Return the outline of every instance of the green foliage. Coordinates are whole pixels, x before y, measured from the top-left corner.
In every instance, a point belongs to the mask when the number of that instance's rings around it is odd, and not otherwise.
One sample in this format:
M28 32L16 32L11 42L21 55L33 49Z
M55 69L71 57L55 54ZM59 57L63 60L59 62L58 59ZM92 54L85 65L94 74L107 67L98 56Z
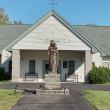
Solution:
M4 8L0 8L0 24L9 24L10 23L9 20L8 14L4 14Z
M3 81L4 80L11 80L11 76L10 73L5 73Z
M110 81L110 69L109 68L105 68L106 73L108 73L109 77L109 83ZM103 66L103 68L104 68L104 67Z
M93 67L91 71L89 73L89 79L90 83L95 84L102 84L110 82L109 81L109 74L108 74L110 71L110 70L106 69L108 68L102 67Z
M5 69L2 67L0 67L0 81L4 79L5 75Z
M0 67L0 81L5 80L11 80L11 75L8 73L6 73L4 67Z
M17 21L14 20L14 24L23 24L21 20Z
M2 80L1 82L0 80L0 84L9 84L13 82L10 80Z
M11 110L12 107L22 95L22 93L25 91L21 90L18 90L18 93L15 93L13 89L11 90L7 89L9 90L5 90L1 89L0 92L0 110Z
M100 25L94 24L87 24L87 26L98 26Z

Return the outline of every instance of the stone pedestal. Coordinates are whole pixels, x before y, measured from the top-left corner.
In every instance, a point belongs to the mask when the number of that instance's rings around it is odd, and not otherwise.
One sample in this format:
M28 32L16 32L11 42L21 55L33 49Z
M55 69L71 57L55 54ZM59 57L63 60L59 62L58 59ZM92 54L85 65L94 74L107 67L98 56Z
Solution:
M42 89L44 90L40 89L37 89L37 95L70 95L69 92L69 90L67 89L61 88L63 89L57 90L48 90Z
M45 74L45 88L52 89L57 89L61 87L60 82L60 74L54 73L55 74L51 73L48 73L50 74Z
M69 90L65 88L61 88L60 79L60 74L54 73L49 72L49 74L45 74L45 87L44 88L40 88L36 90L37 95L70 95L69 92Z

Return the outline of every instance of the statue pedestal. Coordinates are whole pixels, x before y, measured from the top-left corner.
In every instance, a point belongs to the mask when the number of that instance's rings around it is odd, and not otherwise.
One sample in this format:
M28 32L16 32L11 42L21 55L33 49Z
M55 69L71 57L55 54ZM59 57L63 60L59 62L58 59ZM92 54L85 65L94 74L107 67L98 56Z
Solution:
M60 79L60 74L55 73L51 73L51 71L49 74L45 74L45 88L52 89L57 89L61 88Z
M36 90L37 95L70 95L69 92L69 90L65 88L61 88L60 79L60 74L54 73L49 72L49 74L45 74L45 87L44 88L40 88Z

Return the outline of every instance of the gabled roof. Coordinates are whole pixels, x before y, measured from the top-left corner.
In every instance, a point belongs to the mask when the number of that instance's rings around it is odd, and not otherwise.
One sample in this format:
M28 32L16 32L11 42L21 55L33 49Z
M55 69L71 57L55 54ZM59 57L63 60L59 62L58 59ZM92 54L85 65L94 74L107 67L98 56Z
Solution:
M31 26L29 25L19 25L5 24L0 24L0 54L5 47L6 49L6 45L7 46L18 38L18 36L19 36Z
M87 38L88 37L81 33L81 30L79 30L75 27L73 26L69 23L61 16L56 12L56 11L52 10L43 17L35 23L33 25L29 26L29 28L23 31L25 32L23 33L22 34L17 36L11 43L10 42L8 46L7 44L7 49L8 51L12 51L13 46L27 35L37 27L43 22L51 16L53 16L61 23L65 26L73 33L80 39L90 47L91 47L92 51L92 52L96 52L99 51L102 55L103 56L107 55L102 51L104 50L102 50L95 44L93 43L95 42L91 42L91 40Z
M72 26L81 33L90 41L101 50L107 55L105 56L110 56L110 26L80 26L76 25L78 26Z

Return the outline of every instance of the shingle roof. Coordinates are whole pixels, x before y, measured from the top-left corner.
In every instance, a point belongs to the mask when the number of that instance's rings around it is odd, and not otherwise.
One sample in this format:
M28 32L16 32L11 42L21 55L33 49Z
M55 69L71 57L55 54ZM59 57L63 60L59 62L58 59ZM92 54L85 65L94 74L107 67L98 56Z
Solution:
M108 56L110 56L110 26L81 26L75 25L77 26L72 26L82 34L90 41L101 50Z
M94 52L98 51L100 52L102 56L106 56L104 55L110 56L110 26L83 26L77 25L73 26L69 23L61 16L56 12L53 10L52 10L43 17L35 23L32 25L1 25L0 23L0 54L1 52L5 47L8 51L8 48L11 52L13 45L14 45L29 33L38 26L44 21L47 19L49 18L47 17L53 16L57 19L64 25L79 38L89 46L91 47L93 53Z
M89 26L73 25L74 28L82 34L96 46L100 49L108 56L110 56L110 26ZM27 30L32 25L0 25L0 50L2 50L11 43L15 40Z
M110 56L110 26L89 26L77 25L73 25L74 28L82 34L96 46L100 49L108 56ZM2 50L11 43L15 40L28 29L30 29L28 28L32 25L0 25L0 51Z
M0 51L1 51L12 42L20 36L20 35L24 33L24 31L26 31L30 26L31 25L26 25L22 24L24 25L20 25L8 24L9 25L3 24L4 25L0 24Z

